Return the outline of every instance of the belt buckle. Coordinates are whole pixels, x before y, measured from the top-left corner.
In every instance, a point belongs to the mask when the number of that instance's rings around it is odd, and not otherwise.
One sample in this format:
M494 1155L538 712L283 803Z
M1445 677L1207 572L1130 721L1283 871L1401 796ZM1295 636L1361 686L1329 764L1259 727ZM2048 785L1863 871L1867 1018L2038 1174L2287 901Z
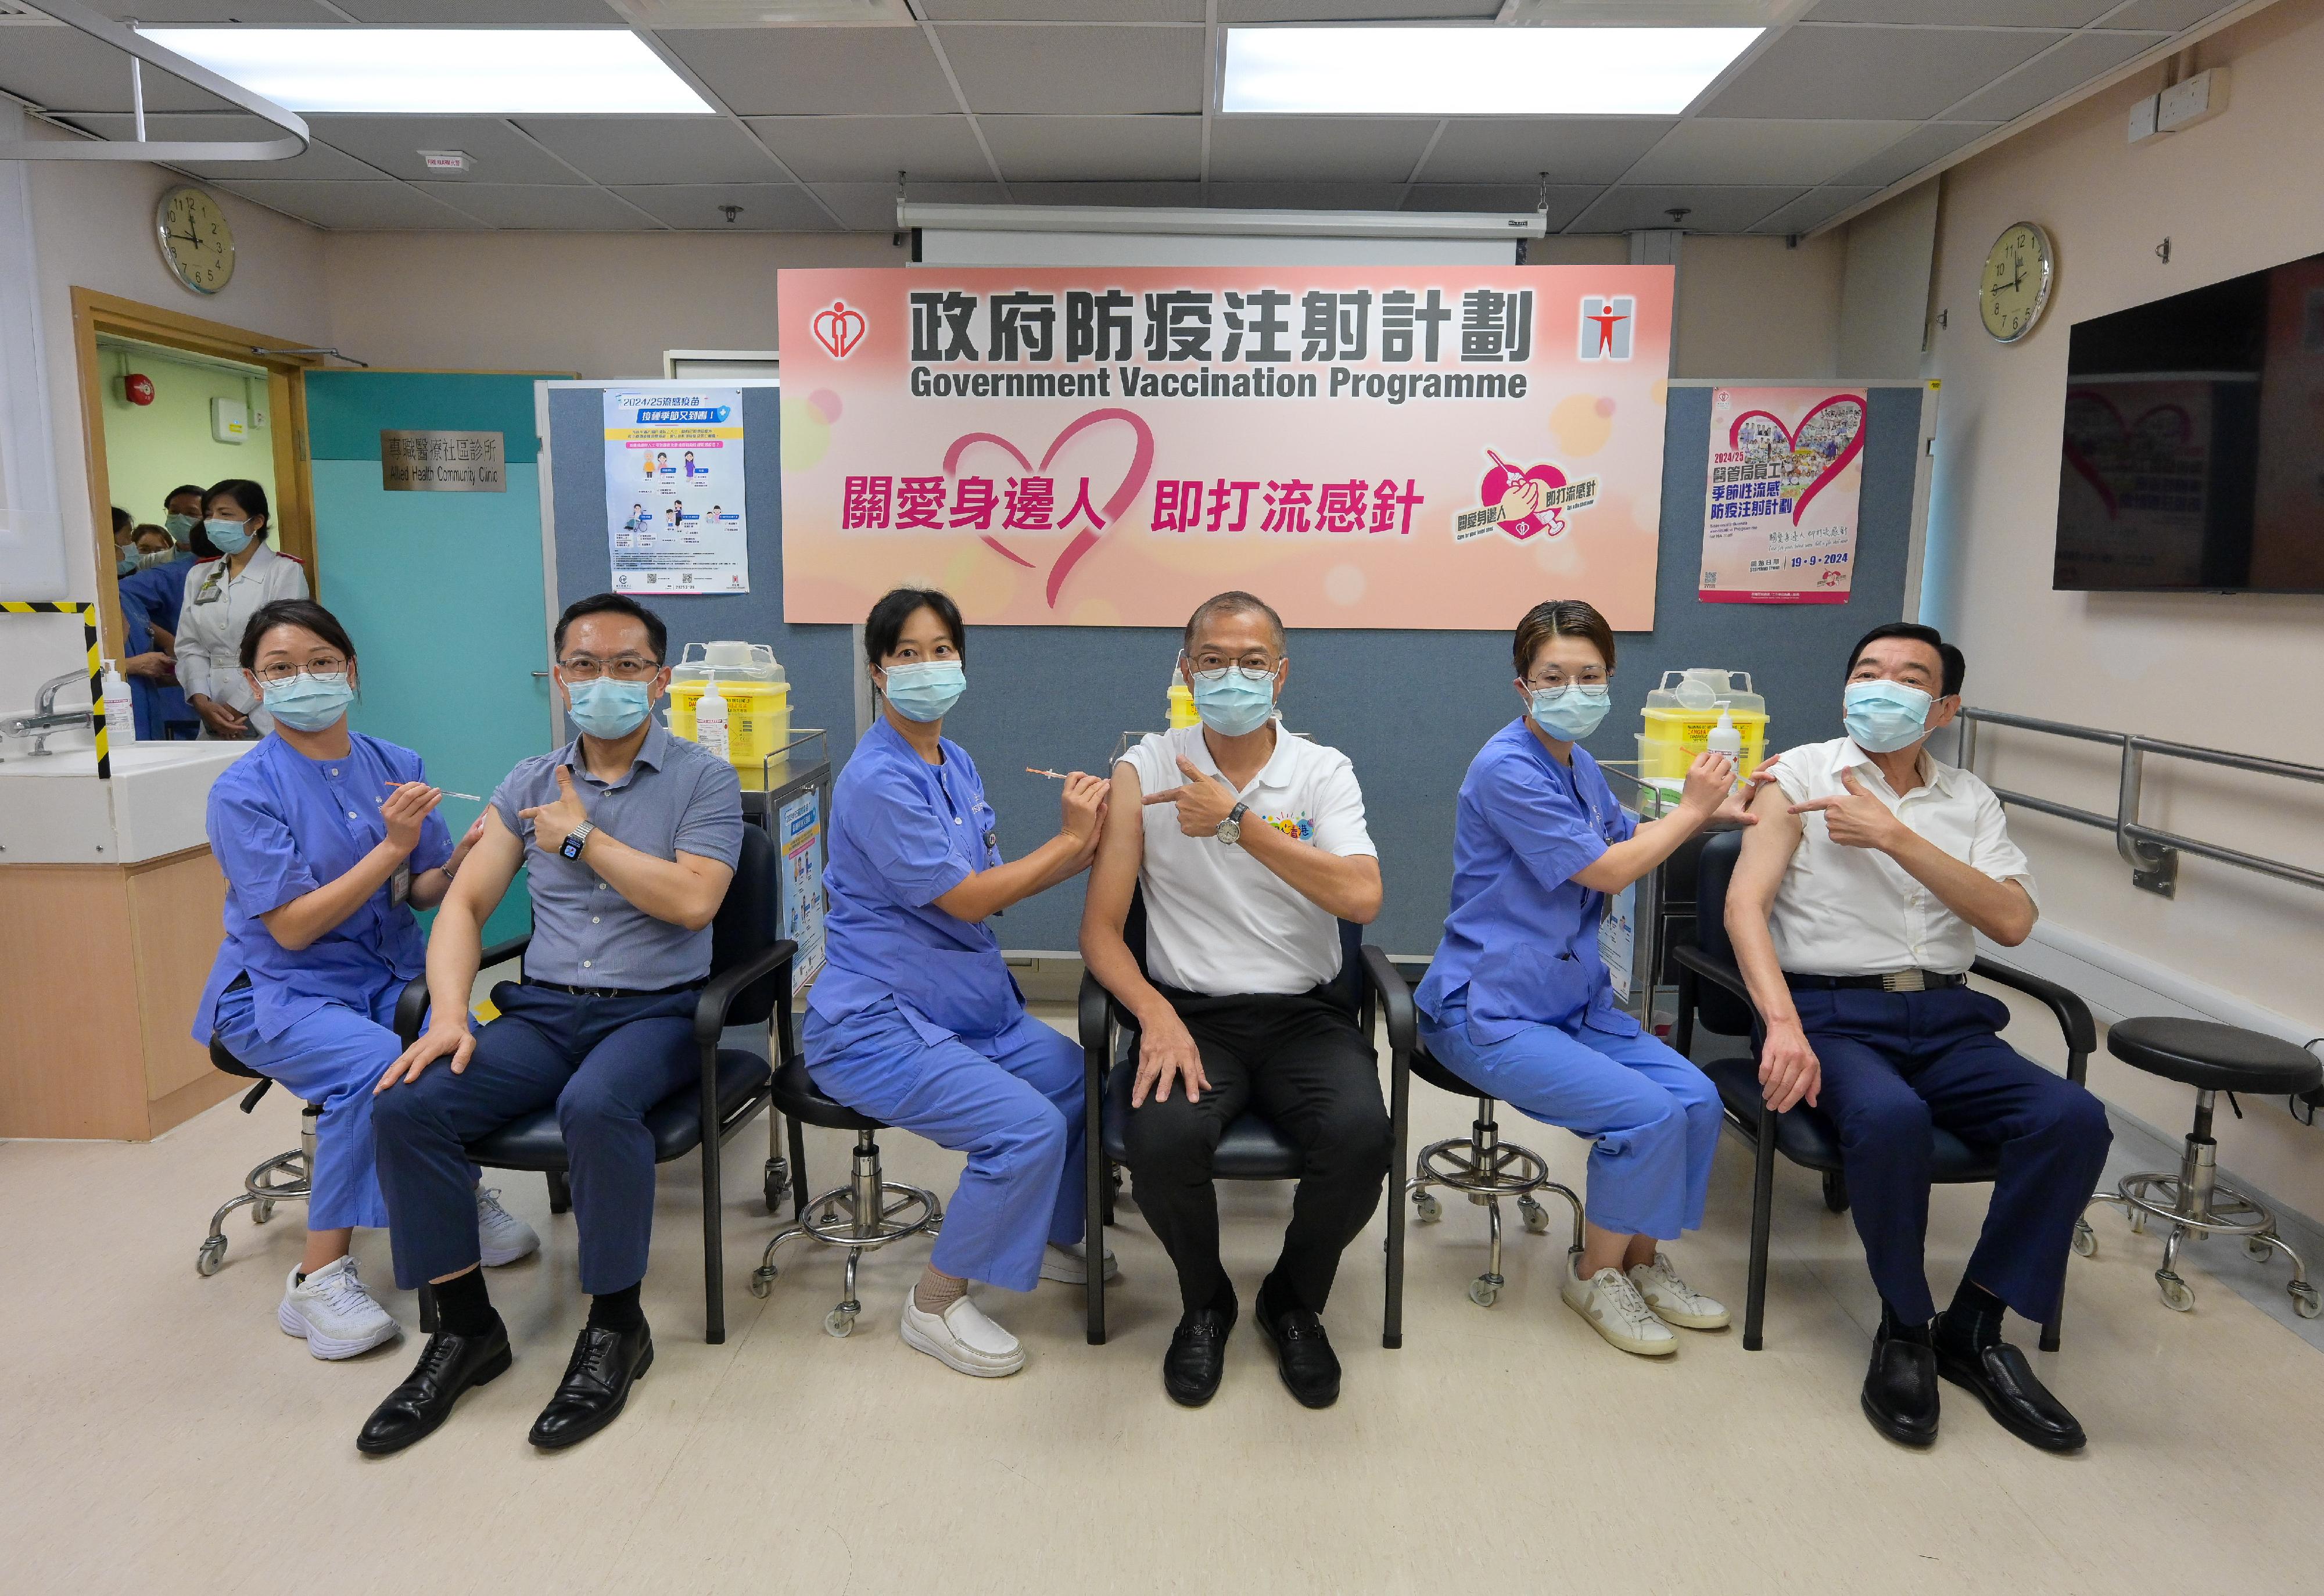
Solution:
M1916 967L1904 971L1886 973L1881 978L1883 989L1894 992L1923 992L1928 989L1925 972Z

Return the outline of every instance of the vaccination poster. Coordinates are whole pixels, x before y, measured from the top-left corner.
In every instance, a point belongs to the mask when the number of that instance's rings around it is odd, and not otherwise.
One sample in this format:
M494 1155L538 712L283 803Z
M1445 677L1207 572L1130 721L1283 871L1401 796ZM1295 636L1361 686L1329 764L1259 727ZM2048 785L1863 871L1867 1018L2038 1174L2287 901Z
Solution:
M603 400L609 540L613 589L630 595L735 594L750 587L745 502L744 442L739 389L707 389L694 392L607 390Z
M1708 482L1699 596L1705 603L1844 604L1849 595L1857 540L1866 395L1794 386L1714 389L1710 430Z
M824 965L825 900L821 874L822 838L818 790L811 789L783 804L778 814L777 838L782 861L779 877L780 906L780 936L797 944L793 974L795 990L804 990Z
M1620 631L1653 623L1673 284L1671 267L1296 267L788 270L780 272L785 620L858 623L877 596L896 585L936 586L953 595L972 624L1178 625L1202 599L1231 586L1258 592L1296 626L1503 630L1522 603L1552 593L1591 600Z

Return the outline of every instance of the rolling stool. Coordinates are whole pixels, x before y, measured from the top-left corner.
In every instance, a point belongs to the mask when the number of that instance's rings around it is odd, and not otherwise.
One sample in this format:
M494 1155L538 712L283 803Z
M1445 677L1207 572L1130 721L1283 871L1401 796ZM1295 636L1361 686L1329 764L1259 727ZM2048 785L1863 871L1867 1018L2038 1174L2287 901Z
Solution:
M2090 1201L2123 1206L2134 1232L2144 1233L2150 1216L2171 1223L2157 1278L2164 1303L2177 1312L2192 1311L2195 1295L2173 1268L2181 1240L2219 1233L2242 1237L2247 1254L2259 1260L2278 1250L2292 1261L2293 1274L2288 1288L2299 1316L2315 1319L2324 1307L2299 1255L2275 1232L2275 1218L2267 1208L2216 1178L2216 1144L2211 1135L2215 1098L2219 1092L2297 1094L2315 1089L2324 1078L2324 1065L2304 1049L2282 1040L2227 1025L2176 1018L2147 1017L2122 1021L2108 1033L2108 1051L2136 1068L2197 1088L2196 1116L2176 1174L2142 1173L2122 1176L2116 1192L2097 1194ZM2095 1233L2085 1219L2078 1219L2072 1240L2073 1250L2088 1258L2098 1251Z
M208 1278L220 1268L228 1243L221 1227L227 1215L239 1207L250 1205L254 1224L268 1223L278 1202L306 1202L311 1195L318 1108L310 1102L302 1106L300 1148L268 1159L251 1170L245 1178L244 1192L219 1206L213 1217L207 1238L198 1246L196 1265L198 1274ZM241 1063L214 1034L208 1046L211 1063L223 1073L257 1082L240 1101L241 1112L250 1113L274 1082Z
M754 1296L767 1297L778 1272L774 1256L782 1244L800 1235L848 1250L843 1300L824 1318L825 1330L835 1338L850 1335L862 1307L856 1295L858 1264L862 1254L916 1234L938 1232L942 1220L941 1200L932 1191L884 1180L875 1133L890 1127L830 1099L815 1086L803 1062L792 1058L774 1074L773 1102L788 1121L795 1213L792 1222L778 1230L766 1247L761 1266L753 1273L750 1288ZM851 1182L811 1199L807 1194L802 1124L856 1132Z
M1404 1184L1419 1223L1435 1223L1442 1218L1442 1205L1427 1188L1435 1185L1467 1195L1471 1203L1488 1209L1489 1244L1488 1270L1471 1282L1467 1295L1480 1306L1492 1306L1505 1281L1501 1273L1501 1198L1515 1197L1526 1232L1540 1235L1549 1229L1548 1213L1533 1195L1545 1188L1567 1201L1573 1213L1569 1256L1578 1255L1583 1244L1583 1204L1573 1191L1547 1178L1546 1163L1533 1150L1499 1140L1495 1100L1444 1068L1424 1046L1416 1046L1408 1062L1412 1073L1441 1090L1475 1099L1478 1106L1470 1138L1441 1140L1424 1147L1415 1160L1415 1174Z

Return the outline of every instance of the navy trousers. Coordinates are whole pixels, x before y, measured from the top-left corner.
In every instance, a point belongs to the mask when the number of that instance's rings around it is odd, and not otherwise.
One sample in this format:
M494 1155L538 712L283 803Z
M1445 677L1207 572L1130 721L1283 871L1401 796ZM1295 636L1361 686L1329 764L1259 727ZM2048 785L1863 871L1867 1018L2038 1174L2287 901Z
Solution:
M465 1144L527 1113L554 1104L568 1155L581 1287L592 1296L626 1290L646 1273L655 1184L654 1148L643 1116L665 1096L698 1084L700 1064L691 1028L698 994L691 990L659 995L588 997L544 987L503 983L492 993L501 1016L482 1029L466 1070L456 1075L440 1060L414 1082L392 1086L374 1100L372 1114L379 1181L386 1204L397 1282L410 1290L480 1262L473 1169Z
M1795 990L1793 996L1806 1036L1822 1066L1819 1106L1837 1128L1854 1219L1879 1294L1902 1320L1923 1324L1936 1312L1924 1270L1932 1125L1945 1128L1973 1147L1993 1149L1998 1169L1983 1229L1965 1270L1968 1278L2028 1319L2046 1323L2060 1305L2072 1226L2096 1187L2112 1136L2101 1103L2085 1089L2021 1056L1997 1036L2009 1018L2005 1004L1966 987L1913 993L1867 990Z

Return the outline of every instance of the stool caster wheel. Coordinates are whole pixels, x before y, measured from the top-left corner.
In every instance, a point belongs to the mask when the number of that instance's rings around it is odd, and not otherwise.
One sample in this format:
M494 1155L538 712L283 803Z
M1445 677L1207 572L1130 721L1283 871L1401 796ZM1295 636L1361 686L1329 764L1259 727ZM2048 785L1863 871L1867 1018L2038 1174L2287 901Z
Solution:
M2163 1302L2174 1311L2183 1313L2191 1312L2195 1303L2195 1295L2183 1279L2172 1273L2158 1271L2156 1278Z
M2292 1284L2289 1288L2297 1315L2305 1319L2314 1319L2324 1314L2324 1299L2320 1299L2316 1287L2305 1282Z
M1519 1198L1518 1206L1526 1230L1530 1233L1536 1234L1545 1233L1549 1227L1549 1219L1546 1209L1529 1196Z
M2094 1230L2085 1219L2077 1219L2070 1244L2075 1253L2085 1258L2096 1257L2099 1249Z
M748 1287L753 1296L763 1299L769 1296L777 1272L773 1268L762 1267L753 1272Z
M2144 1234L2146 1230L2146 1212L2134 1204L2130 1208L2128 1217L2129 1228L2134 1234Z
M207 1278L215 1275L221 1267L227 1245L226 1238L222 1236L214 1236L205 1240L198 1247L196 1266L198 1275Z
M1487 1275L1476 1278L1468 1287L1468 1296L1472 1302L1482 1307L1494 1306L1502 1282L1494 1277Z
M769 1159L765 1165L762 1188L766 1209L770 1216L778 1213L788 1193L788 1171L786 1164L780 1160Z
M857 1310L843 1306L833 1309L825 1318L824 1327L827 1334L835 1338L844 1338L850 1336L855 1324Z
M2246 1257L2257 1261L2266 1261L2273 1250L2264 1239L2255 1236L2245 1239L2244 1248Z
M1844 1175L1836 1171L1828 1171L1823 1174L1821 1182L1823 1204L1831 1213L1837 1214L1845 1213L1849 1206L1849 1198Z
M261 1200L252 1205L252 1221L254 1225L263 1225L268 1223L273 1215L275 1204L271 1201Z
M1427 1224L1438 1222L1442 1217L1442 1207L1440 1202L1431 1194L1424 1190L1414 1194L1415 1216L1418 1222Z

